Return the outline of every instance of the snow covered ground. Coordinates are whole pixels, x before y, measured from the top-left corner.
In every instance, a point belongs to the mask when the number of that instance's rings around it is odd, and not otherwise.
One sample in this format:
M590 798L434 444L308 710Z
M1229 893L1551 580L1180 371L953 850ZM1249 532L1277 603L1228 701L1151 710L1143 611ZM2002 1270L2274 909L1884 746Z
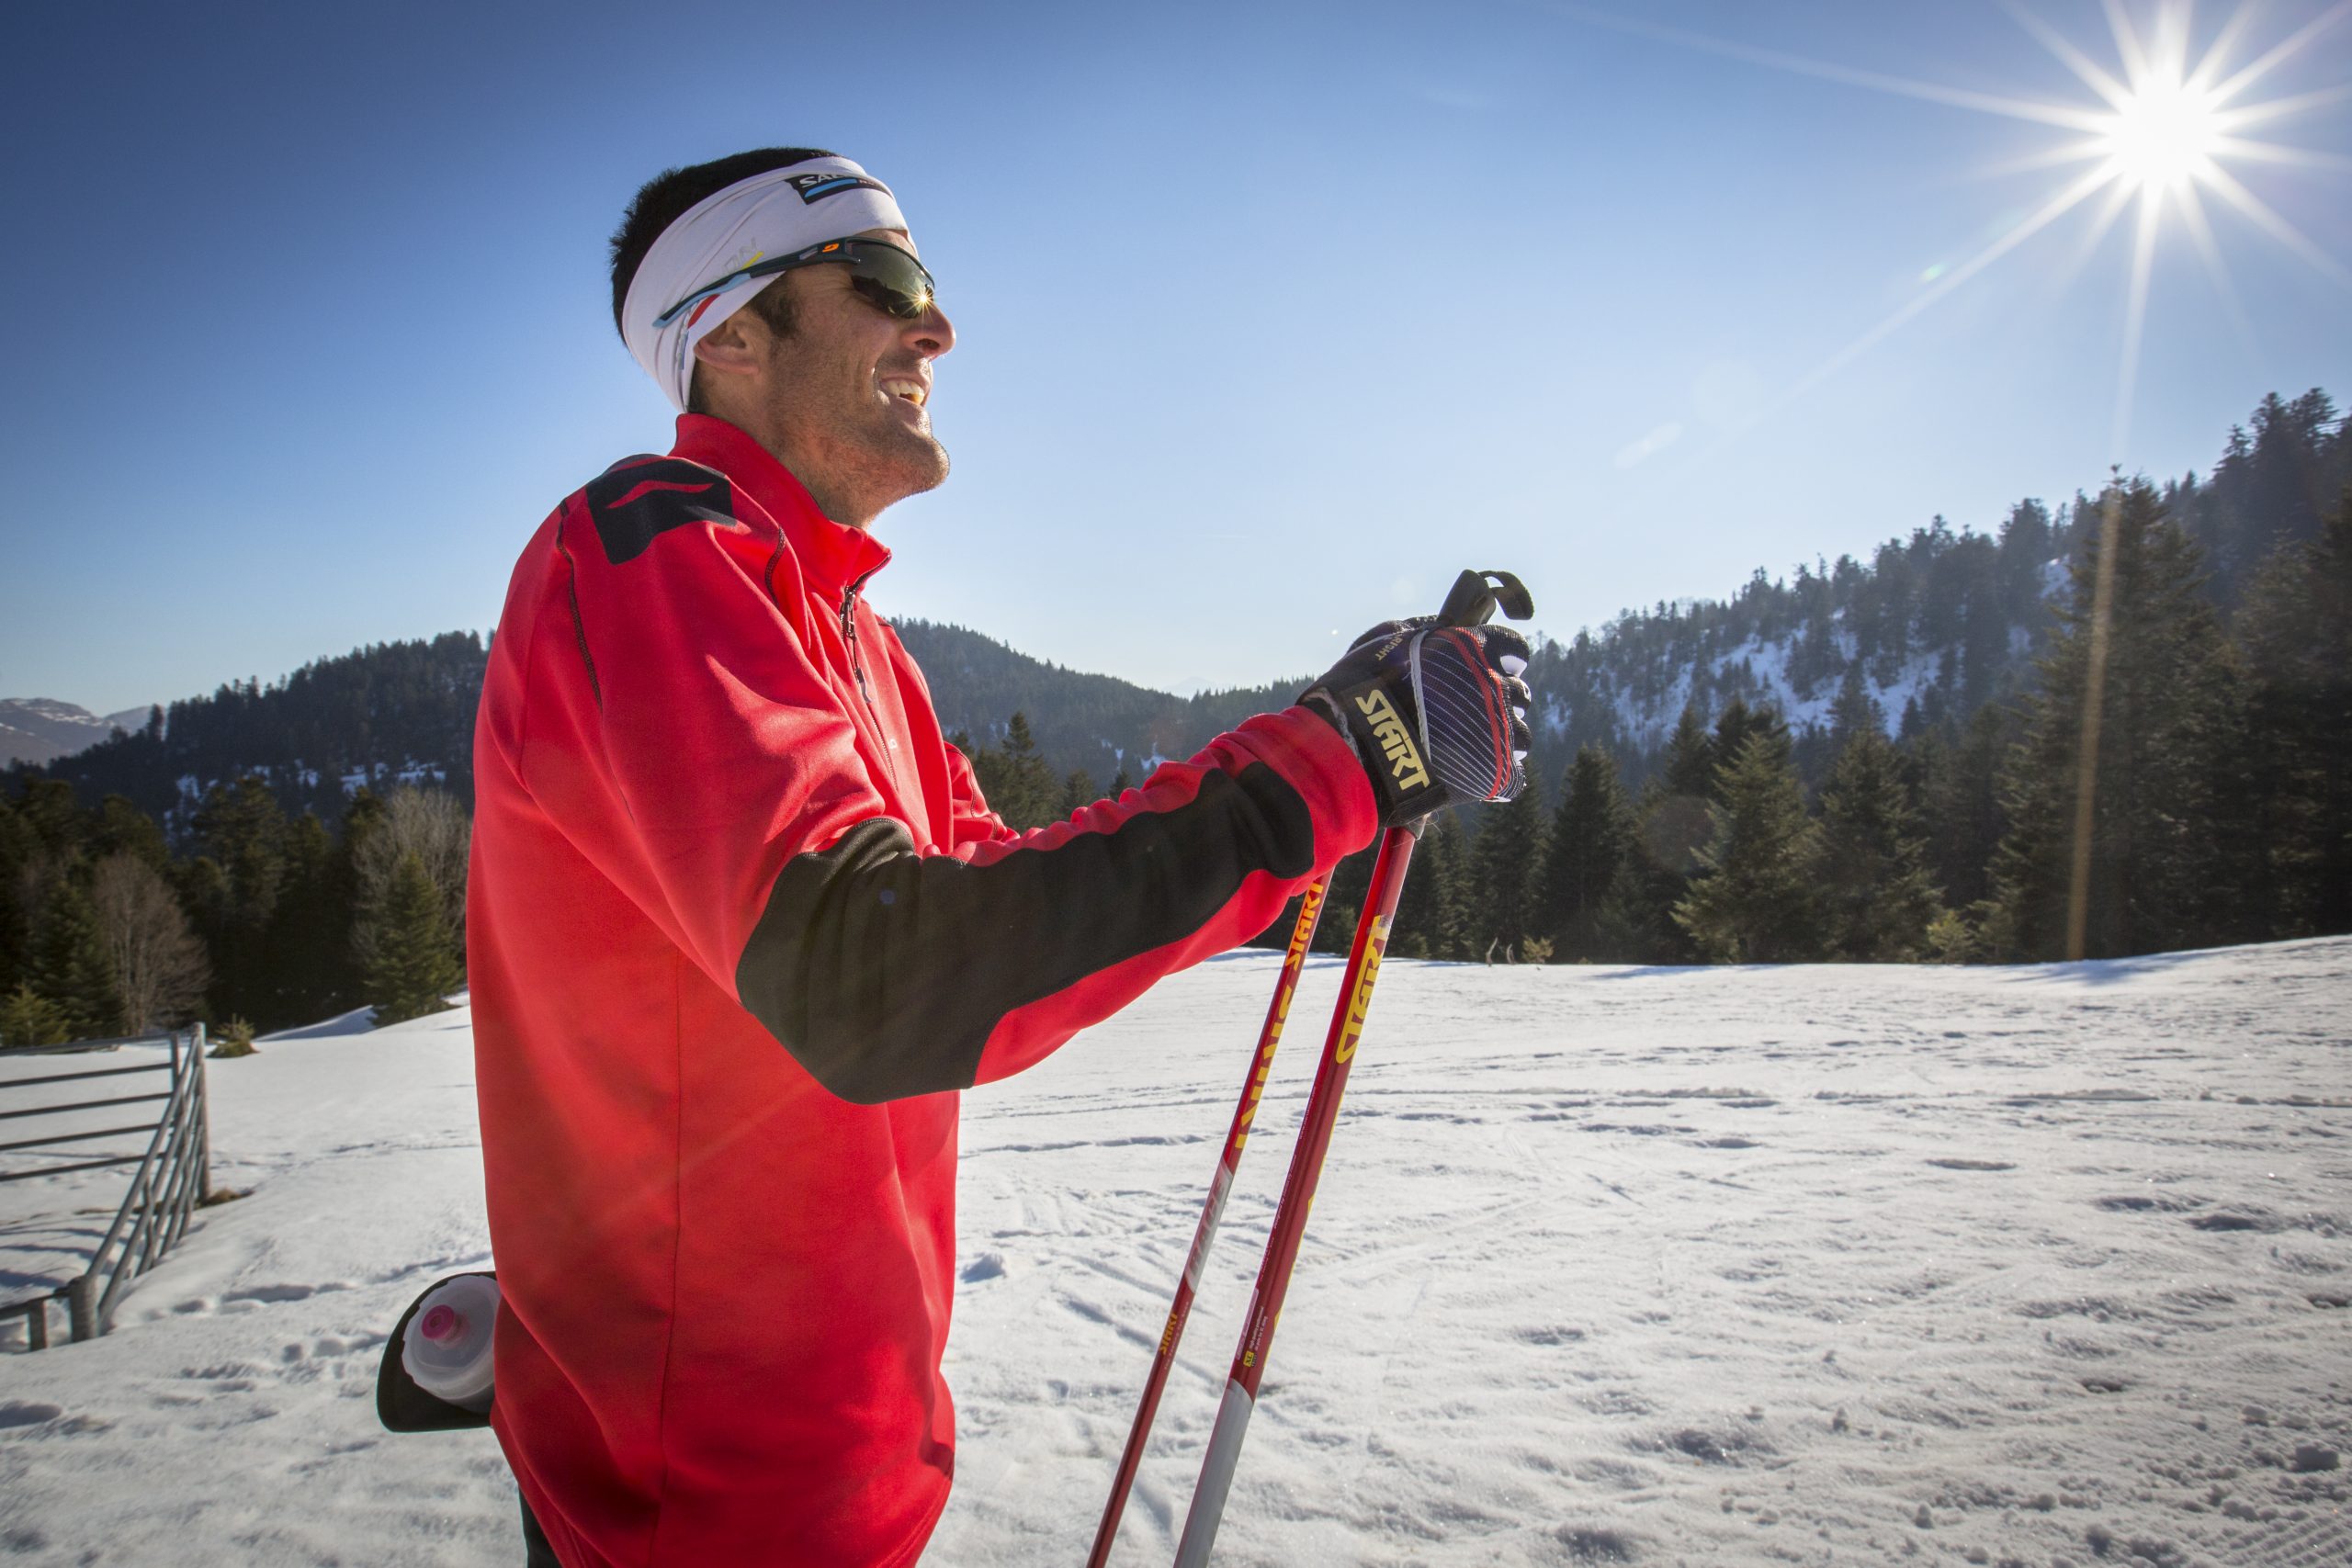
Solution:
M1385 967L1218 1548L1230 1564L2111 1563L2287 1565L2352 1562L2352 941L2045 968L1499 969L1396 961ZM0 1359L0 1548L34 1563L518 1564L513 1483L486 1434L390 1437L375 1425L371 1382L384 1333L424 1282L488 1259L463 1010L379 1032L266 1040L259 1056L212 1064L217 1180L253 1195L204 1213L179 1251L135 1287L108 1338ZM1181 976L1028 1076L967 1097L961 1275L949 1372L961 1406L958 1485L927 1562L1075 1564L1087 1547L1276 964L1245 953ZM1122 1564L1170 1558L1339 975L1336 961L1309 969L1120 1545ZM0 1188L0 1301L64 1276L116 1201L102 1174Z

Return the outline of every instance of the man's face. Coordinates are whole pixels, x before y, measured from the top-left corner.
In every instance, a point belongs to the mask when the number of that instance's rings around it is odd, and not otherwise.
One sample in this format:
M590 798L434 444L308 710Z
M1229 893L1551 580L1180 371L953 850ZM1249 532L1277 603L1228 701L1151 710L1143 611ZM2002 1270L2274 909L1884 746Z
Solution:
M795 333L771 344L760 435L835 520L863 526L888 504L938 486L949 472L948 456L933 434L928 410L934 361L955 344L954 326L935 306L916 321L894 318L856 292L845 266L820 265L787 273L782 282L793 291ZM916 250L910 237L898 231L870 231L858 236Z

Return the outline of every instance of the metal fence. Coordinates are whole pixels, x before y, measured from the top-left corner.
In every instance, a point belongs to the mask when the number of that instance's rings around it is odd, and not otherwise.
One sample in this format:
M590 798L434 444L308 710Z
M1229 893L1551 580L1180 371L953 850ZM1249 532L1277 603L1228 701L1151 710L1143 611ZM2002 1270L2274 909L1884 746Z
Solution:
M109 1051L130 1044L166 1044L167 1058L157 1062L0 1080L0 1124L34 1118L70 1118L126 1106L164 1102L157 1121L63 1131L0 1144L0 1156L37 1150L64 1152L62 1145L148 1134L144 1153L0 1170L0 1184L135 1163L128 1192L85 1272L49 1293L0 1306L0 1321L21 1315L26 1322L28 1351L48 1348L50 1303L64 1302L72 1340L82 1341L107 1332L118 1300L130 1280L158 1261L184 1233L193 1208L210 1200L204 1027L198 1023L186 1032L74 1043L70 1045L0 1049L0 1061ZM168 1072L167 1089L51 1104L12 1105L18 1090L40 1086Z

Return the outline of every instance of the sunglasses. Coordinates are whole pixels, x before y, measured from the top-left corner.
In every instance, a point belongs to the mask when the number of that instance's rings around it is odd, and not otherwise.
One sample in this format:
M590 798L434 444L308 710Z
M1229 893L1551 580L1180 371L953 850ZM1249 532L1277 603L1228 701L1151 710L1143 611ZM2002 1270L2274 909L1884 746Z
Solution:
M930 274L911 254L895 245L873 240L842 239L826 242L792 254L759 260L694 290L654 318L653 327L664 328L703 302L750 280L816 265L842 265L849 269L853 288L871 304L893 317L908 321L919 320L935 305L935 286Z

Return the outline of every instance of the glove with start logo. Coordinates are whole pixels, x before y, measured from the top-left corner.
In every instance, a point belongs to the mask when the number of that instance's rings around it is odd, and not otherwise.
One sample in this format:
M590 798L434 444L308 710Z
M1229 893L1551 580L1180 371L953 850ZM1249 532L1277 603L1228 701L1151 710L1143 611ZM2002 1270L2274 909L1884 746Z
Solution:
M1383 623L1357 639L1341 660L1298 699L1333 722L1351 739L1374 787L1384 828L1410 823L1442 807L1467 801L1510 801L1521 793L1530 736L1526 716L1531 690L1521 679L1531 649L1521 634L1500 625L1448 625L1436 616Z

